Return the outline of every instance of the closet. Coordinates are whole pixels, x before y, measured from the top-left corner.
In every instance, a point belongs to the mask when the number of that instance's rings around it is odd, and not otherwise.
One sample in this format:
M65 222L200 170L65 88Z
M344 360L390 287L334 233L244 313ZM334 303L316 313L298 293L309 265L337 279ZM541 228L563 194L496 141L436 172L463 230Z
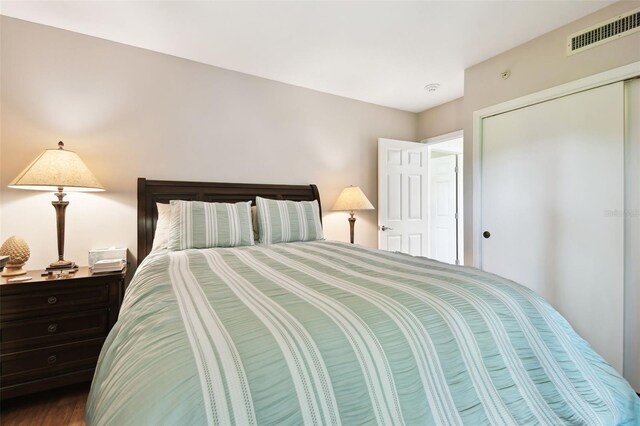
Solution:
M638 354L638 310L640 252L638 246L640 235L638 201L640 189L638 123L640 119L639 83L637 79L609 84L483 118L481 150L481 268L509 278L530 288L547 299L569 322L574 329L618 371L637 376L638 372L629 356Z

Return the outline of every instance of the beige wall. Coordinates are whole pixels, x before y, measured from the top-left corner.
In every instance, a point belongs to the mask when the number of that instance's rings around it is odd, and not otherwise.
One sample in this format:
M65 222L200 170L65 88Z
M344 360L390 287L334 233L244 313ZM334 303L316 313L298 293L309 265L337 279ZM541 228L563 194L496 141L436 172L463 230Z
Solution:
M464 98L459 98L454 100L422 112L418 114L417 129L417 135L419 140L423 140L429 138L457 131L462 130L464 126Z
M59 138L82 156L109 191L102 194L69 194L71 205L68 211L67 254L83 263L89 248L115 244L135 248L135 179L141 175L149 178L229 181L301 183L318 183L324 204L327 237L345 240L348 233L345 214L327 211L343 185L360 184L375 205L377 196L376 138L381 137L409 140L422 139L465 128L465 263L472 264L473 183L472 178L472 112L482 108L640 60L640 32L567 58L565 50L566 35L638 6L638 2L620 2L465 70L465 96L417 115L308 90L78 34L4 17L1 18L2 123L0 146L0 240L17 233L31 243L33 255L29 267L36 267L55 257L55 226L50 194L6 189L8 182L45 147L53 147ZM376 212L361 212L356 231L356 240L369 246L376 246ZM508 80L502 80L499 74L509 68L512 74Z
M566 39L570 34L637 7L639 2L619 2L524 44L465 70L464 121L464 141L465 163L464 167L465 245L465 264L473 264L473 229L473 183L472 171L473 133L473 112L483 108L618 67L640 61L640 33L636 33L571 56L566 56ZM503 80L499 74L508 69L512 72L509 79Z
M415 140L416 115L284 84L62 30L1 17L1 61L2 107L0 194L2 198L1 239L17 233L31 245L32 256L27 268L40 268L56 258L55 219L51 193L8 189L9 182L45 148L54 148L58 140L64 140L68 149L77 151L108 191L100 194L72 193L68 194L66 257L86 265L88 249L113 245L127 246L136 255L136 178L304 184L317 183L324 204L326 237L346 241L348 237L347 213L328 211L342 188L350 184L360 185L373 204L377 206L377 137ZM377 211L357 213L356 242L377 247Z

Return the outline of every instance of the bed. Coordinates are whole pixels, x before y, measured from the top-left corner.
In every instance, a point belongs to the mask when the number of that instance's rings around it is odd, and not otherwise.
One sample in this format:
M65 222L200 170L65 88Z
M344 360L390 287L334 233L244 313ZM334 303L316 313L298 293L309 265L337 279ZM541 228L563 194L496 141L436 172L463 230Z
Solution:
M509 425L513 424L630 425L640 423L640 400L627 382L592 349L549 304L528 289L502 278L474 269L327 240L247 245L242 247L151 251L157 218L156 203L172 200L196 200L230 203L254 201L256 196L278 200L319 201L318 189L312 185L259 185L138 180L139 267L126 293L119 319L103 347L88 400L86 417L88 425L209 424L268 425L292 424L360 424Z

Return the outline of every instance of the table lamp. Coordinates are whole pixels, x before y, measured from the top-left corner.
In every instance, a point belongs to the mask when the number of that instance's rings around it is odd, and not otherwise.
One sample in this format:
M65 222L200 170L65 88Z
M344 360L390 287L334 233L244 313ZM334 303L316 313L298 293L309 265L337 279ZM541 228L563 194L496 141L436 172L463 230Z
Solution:
M335 211L349 211L350 215L348 219L350 226L350 242L354 244L354 227L356 219L354 216L354 211L359 210L373 210L374 208L361 189L356 186L350 186L343 189L332 208Z
M103 187L76 153L64 149L64 143L60 141L57 149L47 149L39 156L10 183L9 188L50 191L57 191L55 194L59 201L51 201L56 211L57 232L58 260L51 263L48 269L58 269L71 268L75 266L74 262L64 259L65 217L65 211L69 201L63 201L65 194L63 190L87 192L104 191Z

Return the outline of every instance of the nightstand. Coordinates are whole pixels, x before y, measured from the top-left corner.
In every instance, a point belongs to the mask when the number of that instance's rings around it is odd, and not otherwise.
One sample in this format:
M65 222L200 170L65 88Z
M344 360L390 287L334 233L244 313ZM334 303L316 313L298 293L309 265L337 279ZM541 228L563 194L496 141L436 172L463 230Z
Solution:
M0 400L80 382L92 380L97 360L106 336L117 320L124 290L125 271L116 273L91 274L87 267L80 267L78 271L67 278L57 279L40 276L43 271L31 271L27 274L33 280L9 284L6 277L0 280Z

